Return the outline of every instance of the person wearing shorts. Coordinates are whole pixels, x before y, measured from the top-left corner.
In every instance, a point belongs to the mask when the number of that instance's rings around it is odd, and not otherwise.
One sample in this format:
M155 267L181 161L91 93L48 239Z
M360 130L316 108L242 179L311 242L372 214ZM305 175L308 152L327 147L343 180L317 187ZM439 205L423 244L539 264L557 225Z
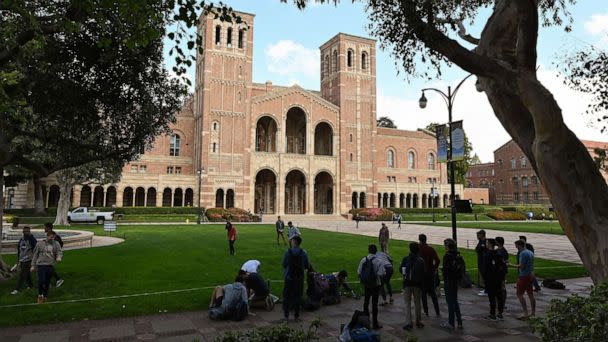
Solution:
M536 304L533 288L533 284L535 277L533 272L534 270L534 255L530 250L526 249L526 243L522 240L516 240L515 245L519 253L518 264L511 266L518 269L518 278L516 286L517 290L516 293L522 307L523 312L523 316L518 317L518 319L527 319L528 317L535 316ZM529 296L531 311L530 316L528 313L527 304L524 296L525 292Z

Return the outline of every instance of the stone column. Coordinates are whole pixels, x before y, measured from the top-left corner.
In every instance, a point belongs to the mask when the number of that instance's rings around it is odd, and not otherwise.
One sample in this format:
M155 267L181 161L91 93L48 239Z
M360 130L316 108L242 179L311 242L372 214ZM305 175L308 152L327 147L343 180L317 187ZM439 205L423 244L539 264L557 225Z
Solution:
M77 207L80 205L80 201L82 186L80 185L76 185L73 187L72 206L73 207Z
M307 207L306 214L314 214L315 205L314 200L315 195L314 192L314 180L312 179L307 178L307 183L305 187L307 193L306 194L306 201L308 202L306 206Z
M185 205L185 191L182 191L182 202L181 206L184 207Z
M107 192L107 188L105 187L103 187L102 195L101 206L104 207L106 206L106 200Z
M162 202L164 190L163 188L163 192L160 192L160 194L157 190L156 205L158 207L162 207Z
M174 196L175 192L172 188L171 190L171 205L169 206L173 207L174 205Z
M88 206L92 207L93 206L94 192L94 188L95 190L94 186L92 189L90 186L91 190L90 194L89 203L90 205Z
M123 207L123 201L124 189L119 189L117 186L116 188L116 206L119 207Z
M148 192L145 188L144 190L144 203L143 203L144 205L142 206L146 207L147 205L147 200Z

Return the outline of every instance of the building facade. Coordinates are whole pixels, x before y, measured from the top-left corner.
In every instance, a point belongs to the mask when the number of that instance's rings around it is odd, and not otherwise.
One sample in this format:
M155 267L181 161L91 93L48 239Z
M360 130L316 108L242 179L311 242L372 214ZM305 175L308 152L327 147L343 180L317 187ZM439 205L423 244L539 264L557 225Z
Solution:
M203 38L204 52L197 56L195 94L184 104L170 135L158 137L152 149L143 154L140 159L125 166L121 180L118 184L76 186L71 202L75 206L196 206L199 202L204 207L237 207L267 214L344 215L352 208L369 207L428 207L433 204L430 195L432 183L438 188L439 195L434 204L439 207L447 206L449 193L445 165L437 163L435 135L425 130L409 131L376 127L376 40L340 33L320 46L320 91L304 89L297 85L287 87L274 85L270 82L254 83L252 76L254 33L254 14L238 13L243 20L242 24L222 22L212 16L202 18L199 29ZM53 177L44 179L43 195L48 206L57 205L58 188ZM17 202L24 206L33 202L32 184L22 184L19 190L23 197ZM462 192L462 185L457 185L458 197Z
M505 205L525 204L551 206L550 200L539 178L518 145L511 140L494 151L494 163L471 165L467 174L467 187L476 188L488 188L489 192L490 204ZM608 150L608 143L602 142L582 140L589 153L594 157L596 148ZM608 175L602 170L603 177L608 180Z

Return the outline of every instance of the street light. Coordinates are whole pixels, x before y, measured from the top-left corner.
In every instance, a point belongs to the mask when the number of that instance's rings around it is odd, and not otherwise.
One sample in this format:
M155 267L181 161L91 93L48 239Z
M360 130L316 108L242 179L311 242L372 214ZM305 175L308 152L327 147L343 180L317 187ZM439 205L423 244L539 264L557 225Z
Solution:
M425 91L434 91L440 94L443 98L448 108L448 113L449 117L448 121L449 129L449 145L448 160L450 172L451 194L451 212L452 234L452 238L457 241L456 215L455 196L454 162L452 160L452 110L456 94L464 82L474 74L469 74L456 86L453 92L449 86L447 93L435 88L426 88L422 89L422 94L419 100L419 105L421 109L425 108L428 102L425 96ZM476 86L477 90L480 91L481 87L477 81Z
M198 183L198 207L197 224L201 224L201 181L202 175L204 171L204 168L201 168L197 170L196 175L197 173Z

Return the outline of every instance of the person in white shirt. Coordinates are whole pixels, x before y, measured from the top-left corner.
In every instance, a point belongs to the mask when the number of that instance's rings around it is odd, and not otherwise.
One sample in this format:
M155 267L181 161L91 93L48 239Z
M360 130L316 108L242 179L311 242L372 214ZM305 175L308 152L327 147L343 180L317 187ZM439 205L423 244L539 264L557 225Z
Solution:
M259 269L261 265L261 262L258 260L252 259L254 260L249 260L244 263L241 268L241 270L246 272L249 273L258 273Z

